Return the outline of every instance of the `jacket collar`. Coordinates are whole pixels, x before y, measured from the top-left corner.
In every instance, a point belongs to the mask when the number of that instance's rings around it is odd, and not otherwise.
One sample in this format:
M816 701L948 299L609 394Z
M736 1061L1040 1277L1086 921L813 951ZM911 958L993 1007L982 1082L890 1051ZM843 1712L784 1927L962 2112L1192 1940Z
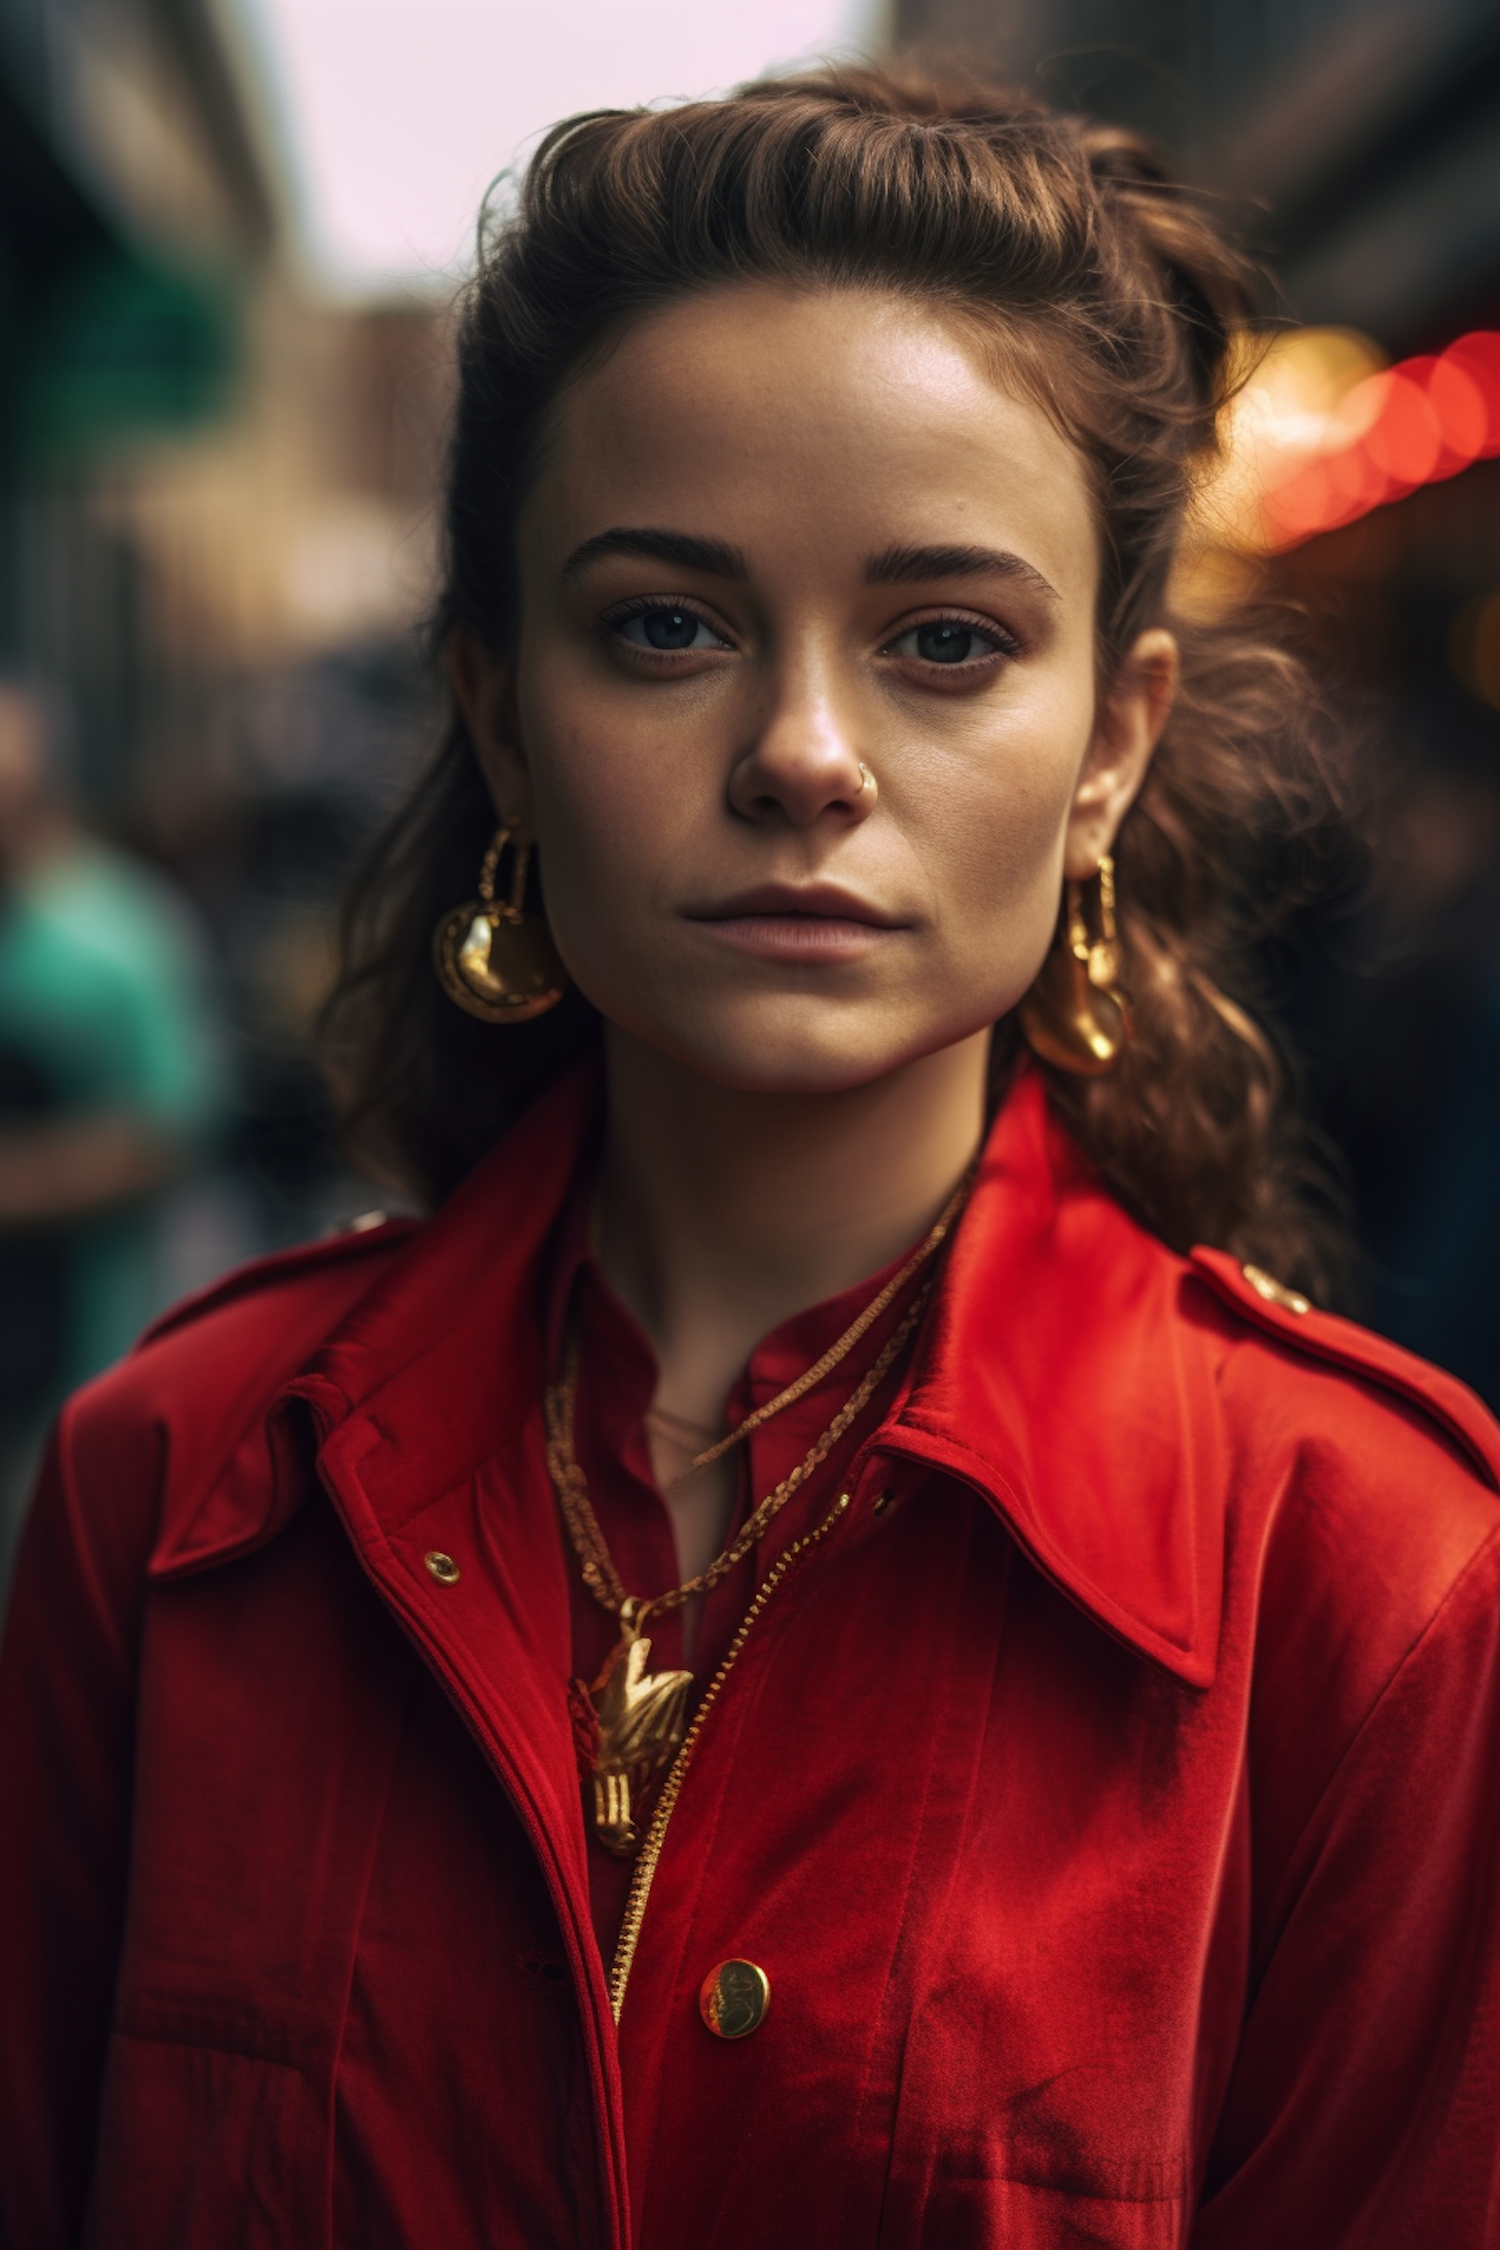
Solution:
M1189 1685L1206 1687L1214 1677L1222 1601L1226 1462L1190 1267L1126 1215L1049 1112L1041 1075L1024 1067L992 1129L968 1209L956 1237L914 1382L887 1433L889 1449L949 1470L981 1493L1044 1573L1103 1627Z
M1205 1687L1213 1677L1223 1573L1223 1449L1184 1263L1136 1225L1102 1187L1048 1111L1040 1074L1024 1068L992 1128L968 1207L954 1240L914 1375L873 1443L882 1451L960 1478L982 1496L1041 1570L1101 1626L1187 1684ZM517 1431L535 1430L544 1375L541 1337L547 1243L598 1115L597 1072L576 1070L546 1093L425 1226L410 1237L379 1281L277 1400L307 1399L320 1426L325 1477L355 1462L367 1502L389 1531L515 1449ZM262 1480L255 1524L228 1520L221 1486L210 1547L226 1558L272 1535L293 1507L285 1475L269 1512ZM192 1568L212 1562L198 1525Z

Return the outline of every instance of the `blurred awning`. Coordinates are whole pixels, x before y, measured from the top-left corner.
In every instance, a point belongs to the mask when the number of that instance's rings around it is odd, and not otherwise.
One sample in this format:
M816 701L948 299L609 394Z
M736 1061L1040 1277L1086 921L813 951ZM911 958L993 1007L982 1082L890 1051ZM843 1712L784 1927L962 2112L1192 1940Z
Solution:
M215 417L230 396L239 355L238 291L232 276L192 270L153 256L130 244L108 238L88 244L67 265L27 324L16 375L17 430L21 454L40 464L64 464L126 441L190 429Z
M270 237L270 209L204 0L148 0L133 43L116 50L92 37L87 16L70 7L0 9L0 465L69 463L139 438L189 429L214 416L229 396L240 351L240 301ZM170 213L153 197L152 162L176 196ZM184 173L182 150L208 150L207 172ZM167 84L179 111L149 106ZM151 56L171 58L166 75L150 76Z

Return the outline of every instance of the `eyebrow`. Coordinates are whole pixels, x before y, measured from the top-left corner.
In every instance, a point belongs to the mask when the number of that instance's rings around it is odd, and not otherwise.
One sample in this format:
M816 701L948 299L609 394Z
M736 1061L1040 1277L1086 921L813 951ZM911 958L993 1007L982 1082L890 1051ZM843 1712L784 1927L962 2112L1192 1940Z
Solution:
M714 539L652 527L614 527L588 539L572 552L561 569L564 580L574 577L602 558L618 555L643 556L714 576L744 580L749 574L744 555L732 546Z
M1057 591L1042 573L1014 552L973 545L894 545L869 560L864 571L867 584L909 583L941 578L986 575L1007 577L1024 585L1053 605L1060 601ZM742 580L750 574L743 552L723 541L662 528L615 526L582 542L566 559L561 574L566 581L580 574L598 560L617 555L645 557L714 576Z
M866 582L873 584L900 583L961 576L996 575L1016 580L1054 605L1061 599L1049 580L1035 567L1013 552L978 546L932 545L928 546L892 546L870 560L866 567Z

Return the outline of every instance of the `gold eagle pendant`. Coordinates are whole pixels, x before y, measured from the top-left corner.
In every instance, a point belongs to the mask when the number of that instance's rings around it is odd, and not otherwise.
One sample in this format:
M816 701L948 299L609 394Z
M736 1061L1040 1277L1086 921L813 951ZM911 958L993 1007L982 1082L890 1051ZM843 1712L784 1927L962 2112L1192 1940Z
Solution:
M569 1694L575 1710L584 1702L598 1727L590 1771L595 1834L604 1848L620 1858L633 1855L640 1841L634 1805L651 1781L674 1756L686 1733L688 1697L694 1675L684 1670L647 1672L652 1642L639 1634L635 1620L641 1605L632 1598L620 1610L622 1635L591 1687L573 1680Z

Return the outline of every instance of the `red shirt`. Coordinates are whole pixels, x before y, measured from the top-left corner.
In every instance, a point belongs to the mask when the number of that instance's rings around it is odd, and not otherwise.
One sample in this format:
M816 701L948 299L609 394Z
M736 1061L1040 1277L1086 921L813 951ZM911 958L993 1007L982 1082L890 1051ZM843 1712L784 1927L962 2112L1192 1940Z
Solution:
M570 1321L576 1323L580 1370L574 1445L594 1511L624 1586L639 1598L676 1587L681 1578L672 1523L652 1468L645 1420L659 1373L649 1340L604 1279L588 1238L592 1183L585 1171L570 1194L550 1260L545 1326L548 1365L558 1370ZM648 1620L652 1671L690 1667L694 1676L690 1712L726 1654L754 1591L774 1556L824 1514L845 1472L899 1377L898 1365L865 1410L767 1527L764 1538L694 1607L691 1650L684 1647L684 1609L656 1613ZM929 1275L924 1266L823 1381L757 1429L729 1457L737 1464L738 1492L728 1537L737 1535L754 1507L804 1459L879 1354ZM877 1274L784 1322L757 1346L726 1402L725 1427L732 1430L818 1362L905 1263L906 1251ZM635 1863L609 1852L595 1838L585 1789L585 1817L594 1926L603 1960L613 1959ZM619 1625L590 1594L575 1563L572 1573L573 1676L592 1683L619 1639ZM639 1809L649 1814L655 1790L645 1792Z
M916 1354L873 1418L813 1539L771 1566L676 1789L615 2012L596 1937L568 1711L575 1589L543 1454L548 1249L590 1140L597 1096L584 1076L555 1086L433 1219L270 1260L187 1307L66 1408L22 1549L0 1668L0 2235L23 2250L282 2250L763 2250L768 2241L838 2250L1500 2250L1500 1432L1464 1387L1348 1324L1293 1304L1217 1250L1180 1258L1137 1226L1083 1163L1025 1075L997 1119ZM736 1959L766 1972L771 2005L752 2037L716 2039L698 2011L704 1975Z

